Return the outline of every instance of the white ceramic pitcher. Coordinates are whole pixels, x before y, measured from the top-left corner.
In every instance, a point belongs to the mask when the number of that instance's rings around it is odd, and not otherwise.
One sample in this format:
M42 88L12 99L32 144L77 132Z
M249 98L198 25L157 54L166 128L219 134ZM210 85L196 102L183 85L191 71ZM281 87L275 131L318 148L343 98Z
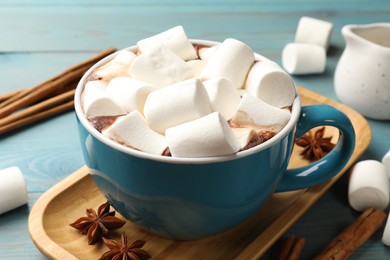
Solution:
M337 65L334 78L334 85L336 94L341 101L347 105L355 109L365 116L375 119L384 120L390 120L390 23L374 23L376 24L358 25L347 25L342 28L342 34L346 42L346 47Z

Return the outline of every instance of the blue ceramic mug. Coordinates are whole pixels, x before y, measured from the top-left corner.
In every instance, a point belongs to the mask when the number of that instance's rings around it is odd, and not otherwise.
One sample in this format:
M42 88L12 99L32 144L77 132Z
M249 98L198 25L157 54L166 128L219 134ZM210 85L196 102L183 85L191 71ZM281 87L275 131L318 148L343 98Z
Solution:
M112 54L94 65L82 78L77 88L75 96L75 105L81 145L85 161L97 186L119 213L143 229L162 236L174 239L197 239L225 231L239 224L256 212L274 191L285 191L310 187L330 179L346 165L350 158L355 146L355 136L353 127L347 116L335 108L327 105L318 105L301 107L299 95L296 88L296 97L292 106L291 119L285 127L271 139L255 147L232 155L202 158L174 158L149 154L123 146L105 137L90 124L84 115L81 104L81 97L87 78L93 70L111 60L117 54ZM301 136L311 128L324 125L334 126L340 130L340 136L337 145L327 156L316 162L301 168L286 170L290 157L295 138ZM193 40L194 43L212 46L216 42ZM265 57L256 54L257 59Z

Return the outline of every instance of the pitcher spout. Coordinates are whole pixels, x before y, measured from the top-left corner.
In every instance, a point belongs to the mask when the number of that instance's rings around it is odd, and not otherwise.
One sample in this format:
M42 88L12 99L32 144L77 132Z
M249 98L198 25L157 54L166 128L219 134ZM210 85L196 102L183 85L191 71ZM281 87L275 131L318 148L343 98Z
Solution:
M376 47L382 49L382 51L387 51L390 53L390 23L373 23L375 24L359 25L347 25L342 28L342 34L347 44L353 45L358 44L365 46Z

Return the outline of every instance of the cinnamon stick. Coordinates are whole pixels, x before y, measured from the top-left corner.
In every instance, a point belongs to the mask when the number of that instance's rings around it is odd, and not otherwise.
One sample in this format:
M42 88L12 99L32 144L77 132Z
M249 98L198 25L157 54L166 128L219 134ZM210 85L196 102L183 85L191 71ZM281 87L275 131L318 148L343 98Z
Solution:
M278 259L279 260L295 260L299 259L299 257L302 251L305 241L305 239L300 237L290 236L284 240Z
M7 106L12 103L28 94L31 90L30 88L28 89L23 89L16 93L12 96L10 97L6 100L4 102L0 103L0 109ZM11 94L9 93L7 94L3 94L6 95ZM12 92L11 93L12 95Z
M81 63L75 65L71 67L63 72L40 84L36 86L17 94L19 97L15 100L0 107L0 118L3 118L11 114L19 109L30 105L35 103L40 100L44 99L51 96L55 93L61 93L61 91L65 91L65 87L70 83L81 78L84 73L94 64L99 60L108 55L115 52L116 48L110 48L101 52L89 59Z
M4 103L11 98L12 98L17 95L21 93L19 92L23 92L23 90L17 90L15 91L14 91L3 94L0 95L0 107L3 106L3 102Z
M40 112L25 118L20 119L12 122L12 123L2 126L0 126L0 134L4 134L11 131L15 130L19 128L33 123L46 118L62 113L68 111L72 109L74 105L74 103L73 99L69 101L60 105L54 107Z
M18 112L10 115L2 119L0 119L0 126L4 126L13 122L16 121L20 120L24 118L29 118L30 116L42 111L47 110L53 107L61 104L71 100L74 98L75 89L74 88L66 92L43 101Z
M354 222L340 233L319 255L315 257L316 260L329 259L335 260L340 259L346 259L361 245L377 231L383 224L386 218L386 213L380 209L369 208L362 213Z

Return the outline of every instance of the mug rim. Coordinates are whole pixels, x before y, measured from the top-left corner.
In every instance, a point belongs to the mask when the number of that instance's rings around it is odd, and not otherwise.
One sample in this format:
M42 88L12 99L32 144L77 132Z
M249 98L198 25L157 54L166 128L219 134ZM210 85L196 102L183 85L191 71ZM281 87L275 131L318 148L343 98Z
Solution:
M187 157L174 157L152 154L134 149L118 143L106 137L96 129L93 126L88 120L83 111L81 102L81 98L85 85L87 79L92 72L97 68L111 61L119 52L124 50L131 51L135 50L138 46L132 45L109 55L96 63L84 73L77 85L74 97L74 107L77 118L85 129L94 137L106 145L123 153L133 156L144 159L174 164L200 164L213 163L233 160L249 156L257 153L268 148L277 143L290 133L296 125L297 122L300 115L301 107L300 96L295 83L292 79L292 81L296 95L292 104L291 117L287 124L274 136L268 140L252 148L232 154L227 155L204 157L197 157L193 158ZM199 44L211 47L220 43L221 42L195 39L189 39L191 43ZM254 51L255 60L273 61L255 52Z

